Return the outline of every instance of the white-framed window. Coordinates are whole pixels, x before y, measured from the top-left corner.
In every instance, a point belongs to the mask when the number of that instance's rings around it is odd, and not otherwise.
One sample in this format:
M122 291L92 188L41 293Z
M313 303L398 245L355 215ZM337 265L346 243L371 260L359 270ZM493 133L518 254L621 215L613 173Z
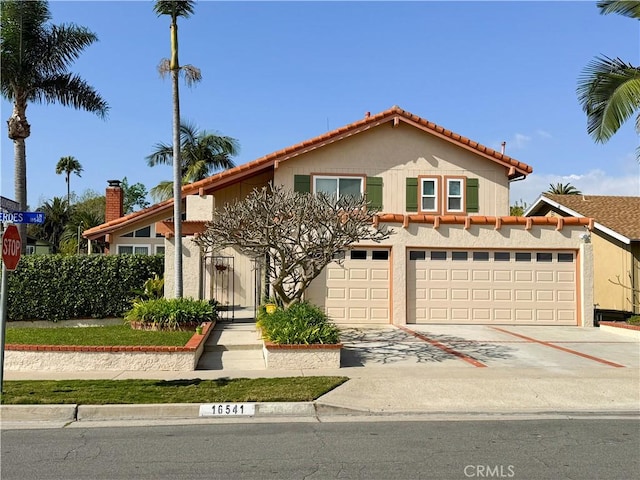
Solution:
M35 246L33 245L27 245L26 248L26 254L28 255L35 254Z
M445 211L447 212L460 213L465 211L465 201L464 197L465 185L464 178L446 178L446 202Z
M420 177L420 211L424 212L435 213L439 213L439 182L437 177Z
M149 245L118 245L117 250L119 254L132 254L145 255L149 255Z
M322 193L340 198L346 196L360 196L364 194L364 177L356 176L313 176L313 183L314 193Z

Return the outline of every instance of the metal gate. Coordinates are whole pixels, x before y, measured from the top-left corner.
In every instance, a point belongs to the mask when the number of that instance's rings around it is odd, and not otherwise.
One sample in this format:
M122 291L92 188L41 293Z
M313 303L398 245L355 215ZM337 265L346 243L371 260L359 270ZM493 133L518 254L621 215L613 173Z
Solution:
M214 299L218 302L218 312L220 320L234 320L235 314L234 267L234 257L230 256L205 256L203 260L204 273L203 278L205 298L209 300Z

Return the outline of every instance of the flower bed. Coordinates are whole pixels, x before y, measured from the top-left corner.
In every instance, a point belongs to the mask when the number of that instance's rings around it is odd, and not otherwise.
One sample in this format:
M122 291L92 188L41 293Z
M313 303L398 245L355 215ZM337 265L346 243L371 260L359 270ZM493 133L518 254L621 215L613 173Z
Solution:
M299 345L289 345L275 344L267 341L263 341L263 352L267 368L280 370L291 369L311 369L334 368L340 368L340 359L342 344L321 344Z

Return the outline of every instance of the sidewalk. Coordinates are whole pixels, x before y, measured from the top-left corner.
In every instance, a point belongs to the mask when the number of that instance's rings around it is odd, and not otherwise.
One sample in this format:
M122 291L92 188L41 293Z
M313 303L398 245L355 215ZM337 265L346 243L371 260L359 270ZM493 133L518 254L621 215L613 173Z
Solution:
M383 328L357 328L344 331L343 369L269 371L252 357L245 363L235 363L249 368L230 368L230 362L209 363L214 369L183 372L139 371L61 372L5 372L5 379L124 379L137 378L170 380L194 378L207 379L332 375L350 377L347 382L313 402L297 404L258 404L255 416L297 416L317 418L324 415L490 414L579 413L640 413L640 343L593 329L540 330L510 327L503 329L431 326L412 330L416 336L390 326ZM68 406L64 414L78 420L198 418L198 405L152 405L148 406L84 406L71 413ZM25 420L40 415L23 406L22 411L2 406L3 422ZM255 331L236 327L231 330L237 343L255 344ZM460 355L476 358L484 369L465 361ZM243 351L252 356L257 350L251 347ZM216 340L226 342L223 331ZM29 407L39 409L46 415L46 407ZM59 412L48 417L55 419Z

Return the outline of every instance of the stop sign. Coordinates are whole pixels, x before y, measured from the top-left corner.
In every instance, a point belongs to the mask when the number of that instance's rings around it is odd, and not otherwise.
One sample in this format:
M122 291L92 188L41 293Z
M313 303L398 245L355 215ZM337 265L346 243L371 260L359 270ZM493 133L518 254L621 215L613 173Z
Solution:
M20 259L21 253L21 238L18 230L15 225L9 225L4 233L2 240L2 259L7 270L11 271L15 270Z

